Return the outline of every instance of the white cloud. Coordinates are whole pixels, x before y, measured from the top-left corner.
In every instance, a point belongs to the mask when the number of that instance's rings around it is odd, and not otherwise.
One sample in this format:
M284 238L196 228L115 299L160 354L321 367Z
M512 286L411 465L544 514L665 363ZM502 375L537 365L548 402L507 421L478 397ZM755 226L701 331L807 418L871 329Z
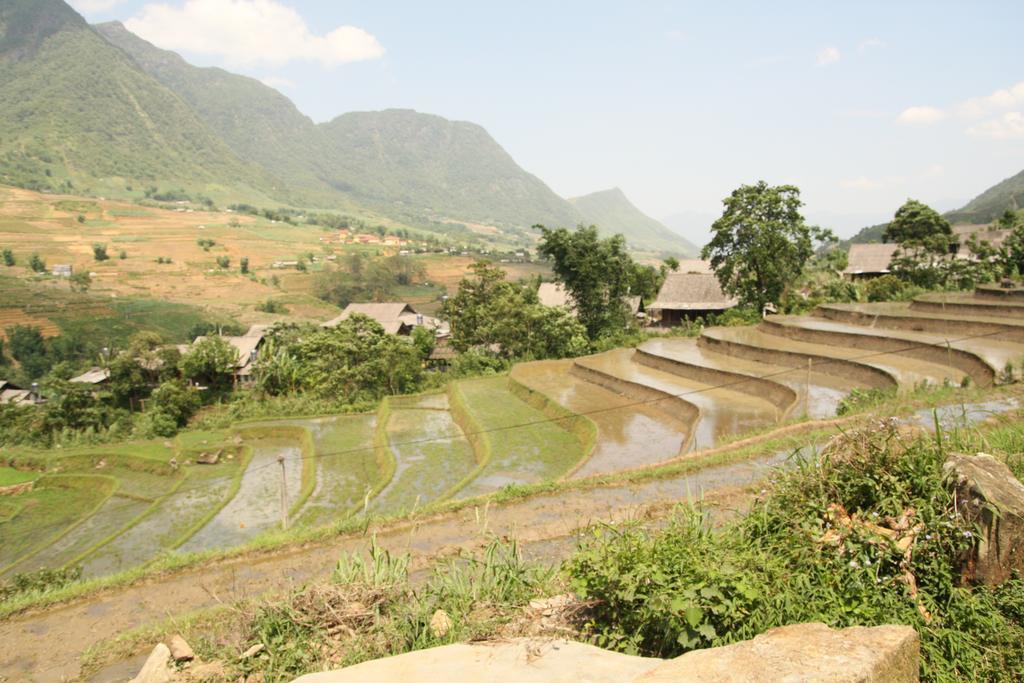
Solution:
M126 1L124 0L69 0L69 4L77 11L81 13L96 13L108 11Z
M974 98L962 102L957 108L957 113L962 116L970 118L979 118L991 112L1014 107L1024 103L1024 82L1020 82L1010 87L998 90L987 96Z
M1024 113L1017 111L1011 111L1003 114L999 117L982 122L968 128L966 132L970 135L978 137L983 137L1001 140L1024 139Z
M871 49L884 46L884 42L877 38L869 38L860 42L857 47L858 51L863 53Z
M384 49L373 35L358 27L341 26L324 35L313 35L304 20L295 10L274 0L187 0L178 7L164 2L146 5L139 14L125 22L126 28L162 48L222 57L229 66L282 65L294 61L317 62L326 67L383 57Z
M940 109L929 106L914 106L906 109L900 114L897 120L901 123L911 125L927 125L935 123L946 118L946 113Z
M273 76L269 76L260 79L263 84L274 89L285 89L294 88L296 84L292 81L283 77Z
M816 62L818 66L826 66L837 62L840 60L841 56L840 50L836 47L829 46L819 51L816 57Z
M856 178L843 180L839 182L840 187L844 189L854 189L858 190L875 189L883 186L885 184L878 180L870 179L864 176Z

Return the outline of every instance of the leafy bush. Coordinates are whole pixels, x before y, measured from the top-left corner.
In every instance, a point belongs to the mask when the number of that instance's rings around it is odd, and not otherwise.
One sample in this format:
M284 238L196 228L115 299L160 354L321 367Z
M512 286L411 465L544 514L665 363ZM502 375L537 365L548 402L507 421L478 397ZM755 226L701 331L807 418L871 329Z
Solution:
M107 252L107 245L100 243L96 243L92 245L92 249L95 261L104 261L109 259L109 256Z
M288 309L284 304L279 301L269 298L264 302L255 305L256 310L267 313L276 314L282 314L287 313Z
M38 273L42 273L46 271L46 263L37 253L33 253L30 259L30 267L33 271Z
M16 596L28 593L42 593L54 590L79 580L82 574L82 566L73 566L56 569L41 569L37 571L16 574L8 581L0 586L0 602L6 601Z
M865 287L867 297L869 302L891 301L896 299L902 293L906 286L905 282L894 275L886 274L868 281Z
M12 250L5 248L2 252L2 258L5 266L10 267L16 265L16 260L12 251Z
M869 389L853 389L848 395L841 399L837 407L837 416L842 416L857 412L869 407L877 404L893 396L893 390L889 390L877 388Z
M230 259L227 255L222 255L216 257L216 262L219 268L226 269L230 267Z
M626 652L672 657L695 648L730 644L784 624L820 621L837 628L898 623L913 625L921 637L923 681L1008 680L1024 669L1024 653L1018 645L1024 636L1024 581L1016 577L997 588L961 586L960 560L973 543L975 531L958 514L943 479L944 452L932 437L908 440L889 422L835 439L818 458L796 458L796 465L781 473L744 517L712 532L698 510L684 510L665 530L650 532L633 527L597 533L566 566L578 595L596 602L587 631L596 643Z

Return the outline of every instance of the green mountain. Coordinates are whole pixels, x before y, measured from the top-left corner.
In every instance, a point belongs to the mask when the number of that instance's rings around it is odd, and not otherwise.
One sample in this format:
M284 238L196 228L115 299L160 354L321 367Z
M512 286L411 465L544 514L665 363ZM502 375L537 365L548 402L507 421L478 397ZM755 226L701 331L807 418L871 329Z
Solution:
M582 216L585 223L596 225L601 233L606 235L622 233L631 247L639 250L680 255L690 257L698 255L699 249L685 238L670 230L660 222L646 215L633 205L618 187L569 199L569 201Z
M481 127L473 123L450 121L438 116L407 110L393 109L384 111L346 113L321 126L328 144L329 184L361 202L383 210L422 212L435 219L465 220L493 225L526 227L538 223L553 225L574 225L578 219L572 207L537 178L521 169L507 152Z
M946 217L953 223L966 223L981 224L988 223L998 218L1008 209L1016 211L1024 208L1024 171L1006 179L986 190L960 209L947 213Z
M106 41L61 0L2 0L0 10L0 180L39 189L123 190L126 184L184 187L218 196L230 183L233 193L261 197L276 183L269 173L255 165L243 162L201 121L184 101L140 70L129 56Z
M298 196L297 202L338 203L337 193L321 179L322 135L313 121L299 111L286 96L256 80L213 67L205 68L193 66L176 53L158 48L127 30L121 22L107 22L94 27L107 41L129 55L139 67L181 98L210 129L241 159L255 163L283 178Z

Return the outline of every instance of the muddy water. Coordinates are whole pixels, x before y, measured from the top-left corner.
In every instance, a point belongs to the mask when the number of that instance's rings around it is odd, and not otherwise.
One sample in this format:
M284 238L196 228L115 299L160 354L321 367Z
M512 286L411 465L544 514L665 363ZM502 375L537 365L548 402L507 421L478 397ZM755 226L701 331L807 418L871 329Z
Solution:
M96 544L101 542L128 524L150 507L150 503L120 496L115 493L107 499L97 512L59 539L35 555L15 565L6 572L10 575L39 569L60 567L72 561Z
M390 482L370 504L370 511L379 514L396 514L410 511L446 496L476 467L476 460L470 445L448 412L432 408L424 409L393 409L388 425L389 444L396 458L396 470Z
M789 318L786 323L806 329L882 337L905 340L910 344L919 344L945 347L948 343L950 347L972 353L981 358L996 371L1001 371L1009 362L1017 366L1024 357L1024 344L987 338L965 340L959 339L964 335L950 335L946 336L932 333L883 331L877 329L814 318Z
M227 497L231 487L233 470L222 466L222 471L213 476L203 476L202 482L187 479L177 491L160 502L157 507L130 529L115 538L83 562L83 574L89 577L112 573L138 565L153 559L182 540L182 534ZM197 474L205 474L204 470L196 470Z
M701 416L695 428L691 448L697 450L713 446L720 438L749 431L773 423L777 417L775 407L769 403L735 391L715 387L636 364L632 361L633 349L620 349L577 360L577 362L625 380L638 383L680 397L699 408Z
M651 354L686 363L768 379L788 387L797 393L797 401L790 415L796 416L805 414L814 419L834 416L839 403L853 388L865 388L862 384L843 380L830 375L812 371L809 378L806 370L779 366L725 355L698 346L695 339L674 339L668 338L648 341L641 348Z
M279 456L284 456L289 505L296 499L301 487L302 451L299 445L293 441L284 439L260 439L249 442L253 450L252 458L244 474L237 494L198 532L181 546L181 551L195 551L240 544L269 529L277 527L281 521L280 493L281 483L281 468L277 461Z
M789 339L781 336L768 334L753 328L713 328L704 332L709 336L732 341L746 345L775 350L848 360L885 371L895 378L901 386L911 388L923 383L940 385L947 381L959 385L965 375L960 371L940 365L888 353L873 352L842 346L811 343Z
M597 440L591 457L572 477L579 478L657 463L679 451L688 427L647 406L635 405L621 396L568 374L572 360L558 361L543 361L516 365L512 373L513 379L546 396L556 403L578 414L586 415L597 426Z
M300 519L303 524L315 525L330 522L345 517L358 507L379 477L378 465L373 447L373 434L376 423L376 416L371 414L346 416L301 422L312 434L317 461L315 489L304 507Z
M943 430L962 428L981 422L990 418L1019 408L1021 404L1019 400L1010 398L978 403L944 406L937 408L920 410L907 422L918 424L930 430L934 430L936 419Z

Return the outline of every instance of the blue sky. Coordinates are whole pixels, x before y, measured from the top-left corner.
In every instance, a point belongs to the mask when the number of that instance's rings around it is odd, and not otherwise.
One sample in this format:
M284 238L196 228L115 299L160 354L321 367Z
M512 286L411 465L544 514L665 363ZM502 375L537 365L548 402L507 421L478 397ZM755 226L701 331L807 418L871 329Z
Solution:
M703 4L675 2L381 2L284 0L72 0L90 21L121 20L159 46L176 50L195 64L223 66L273 84L316 122L347 111L402 107L482 124L517 161L565 197L619 185L642 210L659 219L675 213L715 216L722 198L740 184L761 180L796 183L802 190L808 217L845 235L859 227L886 219L909 196L947 210L1024 168L1024 47L1018 32L1024 21L1024 2L800 2Z

